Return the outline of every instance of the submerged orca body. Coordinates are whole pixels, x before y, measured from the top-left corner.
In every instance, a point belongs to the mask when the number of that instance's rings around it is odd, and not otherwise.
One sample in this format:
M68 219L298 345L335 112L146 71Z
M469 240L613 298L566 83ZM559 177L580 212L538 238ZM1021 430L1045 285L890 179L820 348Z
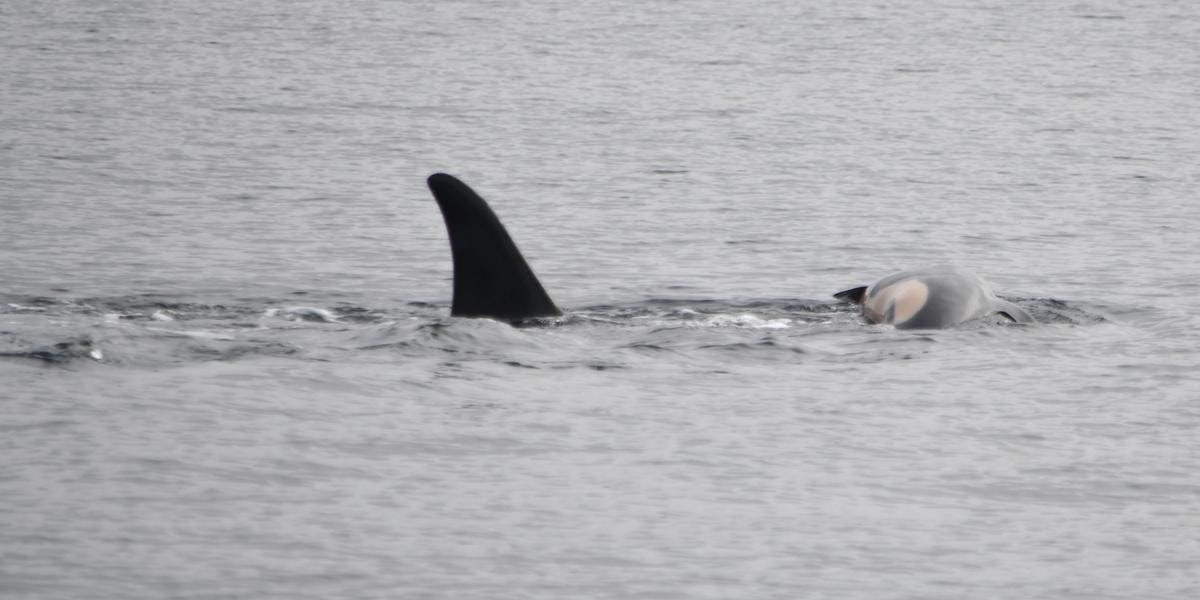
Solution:
M1010 302L997 298L978 276L955 267L920 271L907 271L890 274L871 285L853 288L837 293L834 297L860 305L865 318L872 323L892 325L900 329L936 329L952 327L974 319L997 313L1019 323L1031 323L1035 321L1025 310Z
M450 240L454 270L452 316L490 318L516 324L528 319L559 316L563 313L550 298L497 217L481 197L456 177L437 172L428 178L428 185L441 210ZM1016 322L1031 323L1035 320L1020 307L996 297L978 277L959 268L894 273L869 286L856 287L837 293L834 297L861 305L863 314L872 323L890 324L902 329L931 329L952 327L989 314L1001 314Z
M487 203L468 186L453 176L437 172L426 180L443 215L450 240L454 273L451 316L484 317L515 323L531 318L560 316L562 312L549 297L507 232Z

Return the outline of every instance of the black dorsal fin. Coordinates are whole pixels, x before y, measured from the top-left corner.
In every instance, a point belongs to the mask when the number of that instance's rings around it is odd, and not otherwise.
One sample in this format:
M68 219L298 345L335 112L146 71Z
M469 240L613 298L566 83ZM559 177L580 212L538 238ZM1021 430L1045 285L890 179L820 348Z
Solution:
M835 298L857 304L861 304L865 293L869 286L860 286L842 291L834 294Z
M463 182L448 174L437 173L430 176L427 182L441 210L450 239L454 273L452 315L466 317L488 317L511 322L529 318L555 316L562 314L545 291L499 220L483 199Z

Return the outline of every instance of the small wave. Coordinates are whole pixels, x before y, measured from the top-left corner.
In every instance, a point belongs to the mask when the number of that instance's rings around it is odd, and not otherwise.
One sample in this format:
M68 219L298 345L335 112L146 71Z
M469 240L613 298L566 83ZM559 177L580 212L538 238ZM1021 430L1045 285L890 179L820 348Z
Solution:
M16 303L7 303L7 306L15 312L21 313L24 312L42 312L46 311L46 307L32 306L27 306Z
M334 323L338 321L338 317L332 312L326 309L315 307L307 307L302 306L298 307L274 308L266 310L265 316L272 318L281 318L292 321Z
M37 296L6 297L0 307L0 314L12 314L35 313L59 316L79 315L88 316L100 316L108 320L133 321L151 320L156 321L205 319L230 319L249 315L257 311L251 306L244 306L175 301L153 294L140 294L127 296L75 298L52 298Z
M27 350L14 350L0 352L0 357L6 358L29 359L54 364L65 364L79 359L104 360L104 355L101 349L95 345L94 341L88 336L65 340L48 346L37 347Z
M200 346L190 348L190 353L195 357L207 360L222 361L230 361L249 356L293 356L299 354L299 350L294 346L281 342L257 340L251 340L244 343L238 343L216 346Z
M145 331L162 334L166 337L177 337L204 340L231 341L236 338L231 334L200 330L187 330L165 329L157 327L146 327Z
M692 326L715 327L733 327L753 329L786 329L792 326L792 319L786 318L765 319L753 314L718 314L710 317L704 321L688 323Z
M1086 309L1074 303L1051 298L1027 298L1005 297L1003 298L1015 303L1028 311L1039 324L1058 324L1083 325L1104 323L1110 321L1106 317Z
M738 341L697 346L700 350L737 353L742 354L749 352L765 352L773 354L779 353L788 354L809 354L808 350L800 346L784 343L774 339L767 338L756 341Z

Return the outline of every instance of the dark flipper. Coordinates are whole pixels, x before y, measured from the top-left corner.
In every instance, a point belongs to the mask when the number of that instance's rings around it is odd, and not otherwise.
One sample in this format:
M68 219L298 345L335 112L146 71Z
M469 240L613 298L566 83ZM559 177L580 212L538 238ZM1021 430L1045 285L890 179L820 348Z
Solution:
M869 286L861 286L842 291L834 294L835 298L857 304L861 304L864 295Z
M1022 308L1014 303L1005 300L997 299L995 302L997 313L1009 319L1014 322L1027 324L1036 323L1035 318Z
M483 199L464 183L449 174L437 173L428 177L428 184L439 206L446 224L452 251L454 274L452 315L466 317L488 317L511 322L529 318L562 315L561 311L549 297L499 220Z

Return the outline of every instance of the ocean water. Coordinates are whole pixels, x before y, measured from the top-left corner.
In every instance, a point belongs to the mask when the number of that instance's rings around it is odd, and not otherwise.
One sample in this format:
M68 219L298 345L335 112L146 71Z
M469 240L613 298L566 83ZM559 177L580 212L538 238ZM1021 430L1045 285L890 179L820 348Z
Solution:
M1200 594L1200 235L1200 6L1190 2L605 2L27 2L0 4L0 596L10 598L1193 598ZM423 179L437 170L457 174L489 200L566 316L531 328L449 317L451 264L444 226ZM902 331L868 324L831 294L899 270L940 264L970 268L1040 320L1034 327L987 319L944 331Z

